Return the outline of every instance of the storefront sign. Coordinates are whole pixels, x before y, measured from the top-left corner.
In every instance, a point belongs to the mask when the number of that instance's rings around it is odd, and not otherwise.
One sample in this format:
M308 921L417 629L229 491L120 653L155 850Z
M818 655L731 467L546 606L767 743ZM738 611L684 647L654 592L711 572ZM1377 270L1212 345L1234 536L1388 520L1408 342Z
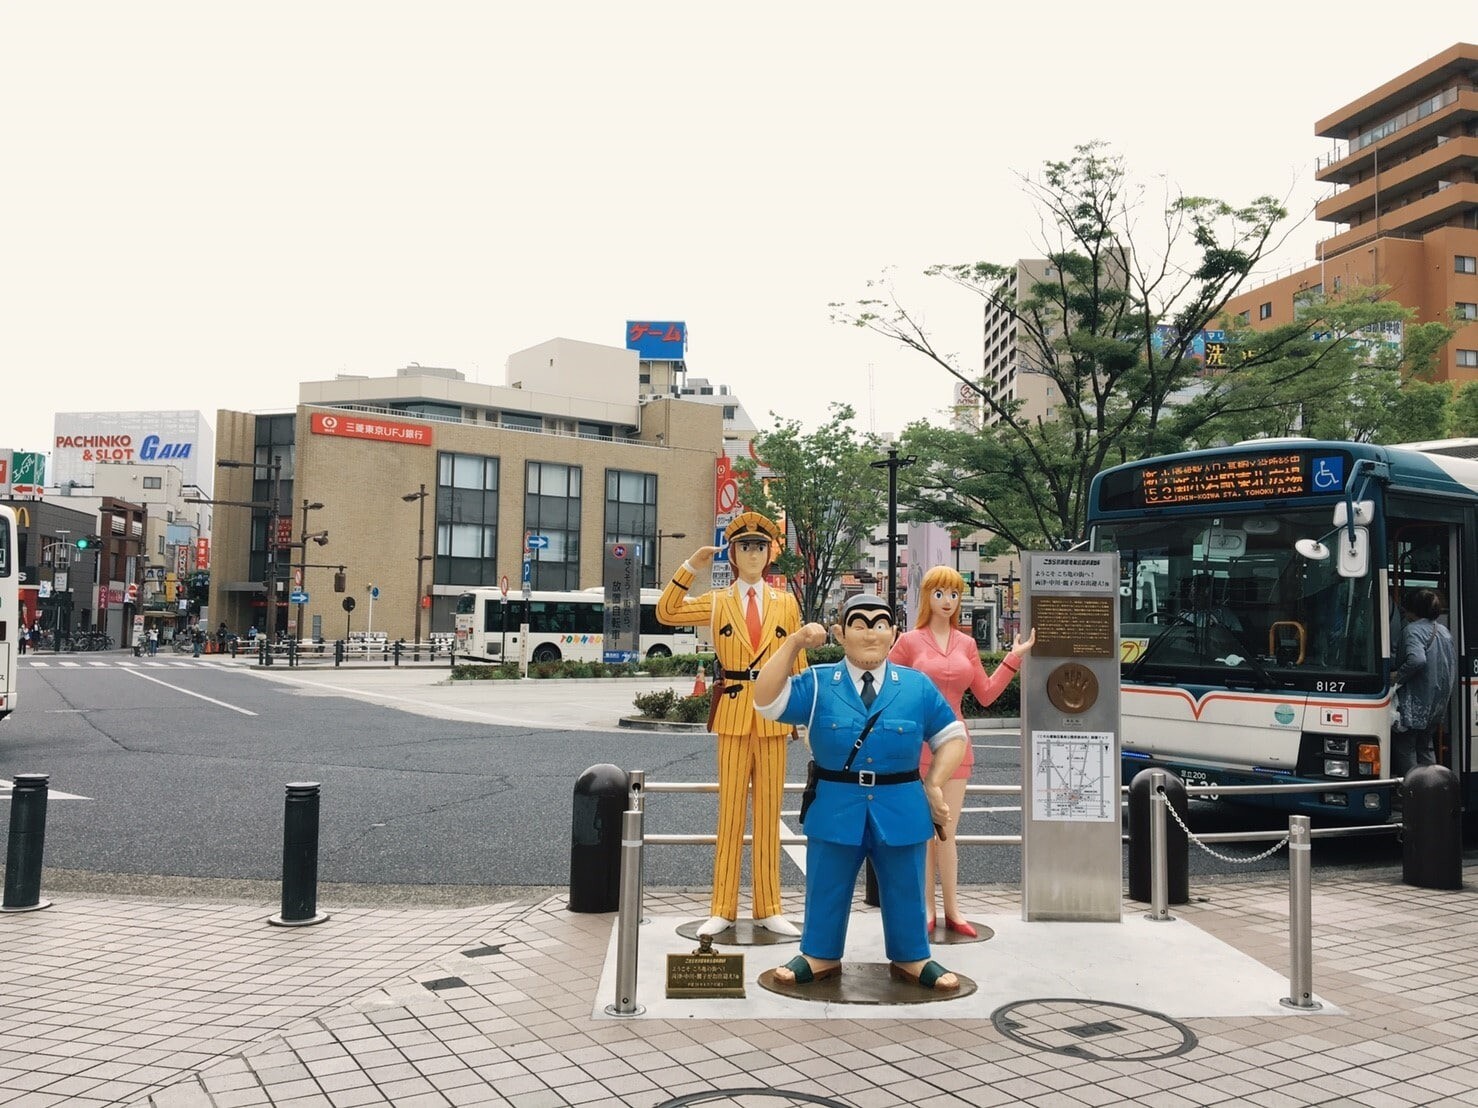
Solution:
M407 423L375 417L369 417L354 413L336 413L316 412L311 415L311 429L314 434L339 437L349 437L393 443L427 446L431 446L433 441L431 426L417 423Z

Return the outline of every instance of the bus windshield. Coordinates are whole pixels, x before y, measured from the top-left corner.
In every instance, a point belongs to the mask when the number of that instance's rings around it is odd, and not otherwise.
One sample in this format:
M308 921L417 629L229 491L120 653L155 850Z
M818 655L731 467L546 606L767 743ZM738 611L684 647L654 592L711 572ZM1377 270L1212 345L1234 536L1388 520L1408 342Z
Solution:
M1324 537L1330 529L1328 509L1261 515L1184 515L1144 521L1098 523L1094 532L1094 549L1120 553L1121 658L1124 679L1275 689L1377 691L1381 683L1377 594L1374 573L1358 578L1340 578L1334 560L1312 561L1294 550L1297 539Z

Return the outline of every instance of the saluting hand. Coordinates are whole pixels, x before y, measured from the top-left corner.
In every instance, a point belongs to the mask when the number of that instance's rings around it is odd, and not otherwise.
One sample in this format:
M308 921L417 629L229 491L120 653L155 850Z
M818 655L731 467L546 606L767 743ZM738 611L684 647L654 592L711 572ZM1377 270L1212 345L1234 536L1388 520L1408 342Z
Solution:
M710 565L721 548L717 546L709 546L699 547L687 560L690 566L697 570L701 570Z

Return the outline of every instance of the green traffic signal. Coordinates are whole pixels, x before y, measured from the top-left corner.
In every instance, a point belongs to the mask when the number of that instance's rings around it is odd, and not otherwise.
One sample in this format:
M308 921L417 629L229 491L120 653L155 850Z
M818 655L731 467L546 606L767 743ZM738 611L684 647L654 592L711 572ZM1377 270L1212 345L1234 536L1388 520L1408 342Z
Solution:
M89 548L91 544L91 540L88 538L79 538L76 543L76 547L80 550L85 550Z

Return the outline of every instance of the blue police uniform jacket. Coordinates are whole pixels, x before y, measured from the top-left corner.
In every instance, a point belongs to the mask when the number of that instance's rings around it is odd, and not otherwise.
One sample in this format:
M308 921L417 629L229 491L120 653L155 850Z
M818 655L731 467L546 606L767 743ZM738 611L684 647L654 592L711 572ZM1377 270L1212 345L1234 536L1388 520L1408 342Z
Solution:
M922 743L958 723L952 709L924 673L888 661L873 706L865 708L844 663L814 666L790 679L789 699L778 718L786 724L808 724L812 757L820 768L842 770L868 717L875 712L880 714L852 763L851 771L866 770L879 774L918 770ZM875 839L891 847L927 842L934 834L932 818L921 780L873 786L821 780L803 826L808 839L859 846L870 823Z

